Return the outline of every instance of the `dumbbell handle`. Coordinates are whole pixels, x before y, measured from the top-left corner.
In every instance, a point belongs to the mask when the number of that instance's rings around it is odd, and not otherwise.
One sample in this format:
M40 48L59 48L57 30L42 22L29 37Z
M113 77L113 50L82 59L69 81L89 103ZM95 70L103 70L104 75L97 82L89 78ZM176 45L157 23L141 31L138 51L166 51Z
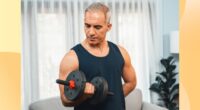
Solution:
M114 93L109 91L108 90L107 95L112 96L114 95ZM95 91L96 93L96 88Z
M68 86L69 84L69 82L67 81L62 80L58 79L57 78L56 83Z
M66 81L58 79L57 78L56 83L61 84L67 86L71 89L73 89L77 86L76 85L74 80Z
M110 96L114 96L114 93L109 91L108 91L106 95Z

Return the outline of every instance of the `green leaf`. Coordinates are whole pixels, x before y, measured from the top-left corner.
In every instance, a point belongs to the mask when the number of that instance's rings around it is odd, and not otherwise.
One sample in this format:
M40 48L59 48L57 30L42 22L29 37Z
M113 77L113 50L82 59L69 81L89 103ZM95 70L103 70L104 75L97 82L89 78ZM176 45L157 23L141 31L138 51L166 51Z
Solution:
M156 79L157 83L158 82L160 89L166 88L164 87L165 85L165 83L160 76L157 76Z
M157 75L156 80L158 83L162 83L163 84L164 83L163 79L159 76L158 77Z
M161 90L159 84L157 83L153 83L150 87L149 89L152 91L153 91L159 94Z
M165 92L167 91L161 90L159 96L160 94L160 98L165 99L169 97L169 93Z
M171 88L170 93L171 95L175 90L179 90L179 84L176 84Z
M163 71L163 72L157 74L160 74L162 76L167 80L168 79L167 72Z
M174 59L172 58L174 57L170 56L166 59L170 62Z
M160 61L162 65L166 68L168 67L169 63L167 59L161 59L161 61Z
M177 65L171 65L167 67L166 70L167 72L171 72L175 70L176 66Z
M175 93L177 94L174 94L170 100L172 103L172 101L177 99L179 97L179 93Z
M179 73L175 73L173 72L170 77L170 79L177 75Z
M174 103L169 103L169 107L168 105L169 109L170 110L176 110L176 105L178 104Z
M179 110L179 106L178 108L177 106L175 110Z
M164 102L167 106L170 102L170 99L168 97L166 98L161 98Z
M170 65L173 65L175 62L175 60L172 60L170 63Z
M170 88L176 81L176 79L174 78L168 81L168 88Z

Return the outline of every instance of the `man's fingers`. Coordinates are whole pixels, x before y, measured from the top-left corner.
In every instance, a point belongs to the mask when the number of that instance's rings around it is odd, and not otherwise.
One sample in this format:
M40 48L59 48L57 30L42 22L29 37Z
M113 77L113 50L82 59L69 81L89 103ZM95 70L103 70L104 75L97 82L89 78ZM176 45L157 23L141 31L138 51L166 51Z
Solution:
M87 94L94 94L94 85L92 85L92 84L87 82L85 88L84 93Z

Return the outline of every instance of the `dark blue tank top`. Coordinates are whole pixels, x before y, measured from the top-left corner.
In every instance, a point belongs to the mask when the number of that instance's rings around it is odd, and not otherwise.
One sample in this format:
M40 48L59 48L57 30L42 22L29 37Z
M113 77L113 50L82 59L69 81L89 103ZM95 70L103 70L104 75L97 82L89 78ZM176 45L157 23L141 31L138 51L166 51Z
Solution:
M72 48L75 52L78 57L79 65L79 70L85 73L86 78L89 83L92 79L93 78L97 76L101 76L105 78L106 79L108 83L109 91L113 92L115 94L112 96L107 96L105 100L102 102L96 105L92 105L88 102L90 101L85 101L79 105L74 107L74 110L125 110L125 101L123 91L122 83L121 79L124 62L124 60L121 54L119 49L116 45L111 42L108 41L109 49L109 54L104 57L98 57L91 54L80 44L79 44Z

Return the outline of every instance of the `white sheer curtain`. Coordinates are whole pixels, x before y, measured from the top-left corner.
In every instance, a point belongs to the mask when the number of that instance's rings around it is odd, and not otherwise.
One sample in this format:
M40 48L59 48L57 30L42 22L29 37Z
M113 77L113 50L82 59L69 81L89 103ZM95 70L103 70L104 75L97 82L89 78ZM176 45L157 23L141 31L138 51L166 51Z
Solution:
M23 46L22 50L23 52L22 58L23 62L22 83L22 106L24 110L26 110L29 104L38 100L59 95L58 85L54 82L58 78L59 68L59 64L62 58L67 51L76 44L82 41L85 37L83 26L84 9L91 3L95 1L101 1L99 0L22 0L21 3L22 20ZM100 0L110 7L112 12L111 21L113 25L112 30L108 33L107 38L109 40L125 47L129 53L131 57L133 65L135 68L138 82L136 87L141 89L143 93L143 99L149 103L151 100L149 88L151 81L154 80L154 76L159 67L159 60L162 56L163 53L162 48L162 38L160 34L160 28L158 24L160 22L158 0ZM127 99L127 100L131 100L131 93Z

